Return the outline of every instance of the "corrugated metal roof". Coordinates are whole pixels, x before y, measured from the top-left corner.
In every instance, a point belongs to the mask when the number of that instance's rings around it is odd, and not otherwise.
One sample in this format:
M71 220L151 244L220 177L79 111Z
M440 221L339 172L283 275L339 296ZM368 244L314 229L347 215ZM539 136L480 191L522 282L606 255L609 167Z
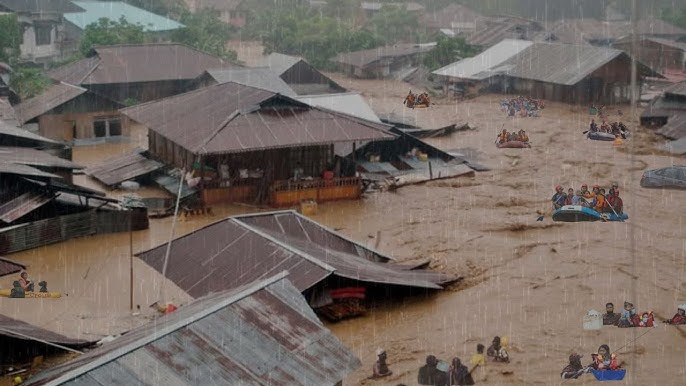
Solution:
M90 346L95 342L79 339L73 339L54 332L43 329L29 324L23 321L11 318L0 314L0 335L26 341L34 341L38 339L72 348L78 348Z
M636 31L633 31L632 21L606 21L589 18L582 19L572 19L562 20L552 23L549 28L555 35L559 37L561 42L578 44L583 41L598 40L607 40L611 41L634 34L648 36L675 36L686 35L686 30L656 18L639 18Z
M492 69L534 44L530 41L522 40L506 39L493 46L474 57L464 59L446 66L434 71L433 74L450 77L465 79L481 80L492 76Z
M218 83L223 83L232 82L289 96L297 95L294 90L275 72L267 68L242 68L238 69L210 69L205 72Z
M381 60L391 58L420 54L431 51L435 47L435 43L418 44L408 43L398 43L398 44L370 49L344 53L339 54L330 60L336 63L351 65L358 67L364 67Z
M3 161L0 157L0 174L10 174L26 176L40 177L57 178L62 178L55 174L44 172L26 165L12 163Z
M70 161L57 157L45 152L31 148L19 147L0 147L0 162L12 163L33 166L38 166L55 168L74 169L82 169L84 168Z
M262 66L268 67L271 70L279 75L281 75L300 61L304 59L298 56L294 56L278 53L271 53L263 60Z
M42 144L59 144L59 142L41 136L33 133L25 129L13 126L4 122L5 121L0 121L0 136L6 136L28 140L36 142Z
M488 17L479 19L476 26L476 30L466 38L467 43L483 47L490 47L505 39L534 40L534 37L542 31L542 26L538 23L534 21L515 17Z
M665 95L666 94L671 94L679 96L686 97L686 82L681 82L670 86L664 90Z
M287 211L227 218L172 241L166 276L191 296L198 297L214 291L230 289L271 275L280 270L289 270L290 279L300 291L304 291L332 274L360 281L414 287L439 289L441 284L455 280L447 275L428 274L422 271L406 271L384 264L389 258L341 236L291 211ZM153 249L136 254L147 263L161 273L166 249L166 243Z
M669 117L666 124L659 128L656 133L661 135L669 139L675 140L681 138L686 137L686 111L674 111Z
M663 149L674 154L686 154L686 136L677 140L666 143L663 147Z
M0 220L6 223L11 223L38 208L53 200L54 195L35 191L29 191L13 199L0 204Z
M28 380L27 385L61 385L128 384L200 385L207 384L243 385L334 385L360 366L360 362L317 318L297 289L281 274L225 292L210 295L192 302L140 328L133 330L98 349L93 350L75 360L43 372Z
M0 277L8 275L19 272L27 268L25 266L12 260L0 256Z
M78 6L74 5L70 0L0 0L0 6L3 6L12 11L17 12L44 13L53 13L76 12L81 10Z
M106 46L94 47L95 57L81 60L47 72L52 78L81 85L100 84L128 83L171 80L189 80L197 77L204 71L211 68L241 67L223 61L222 59L181 44L156 43L151 44Z
M325 109L339 112L374 122L382 123L380 119L367 103L365 99L358 93L338 93L334 94L304 95L295 96L295 99L312 106L320 107Z
M321 145L342 142L386 140L396 137L384 130L384 126L312 107L285 96L235 83L225 83L211 86L179 95L123 109L122 113L195 154L218 154L313 145Z
M102 18L106 18L116 22L124 17L129 24L140 24L145 32L157 32L175 30L186 26L170 19L120 1L73 1L71 2L85 11L72 13L65 13L64 18L83 31L89 24L96 23Z
M118 184L124 181L138 177L152 172L164 167L163 163L148 158L143 155L144 150L140 149L135 149L134 151L115 157L105 160L101 163L85 169L84 173L97 179L106 185L110 186Z
M24 101L14 107L16 115L20 123L23 124L61 105L87 92L87 90L83 88L62 82L53 85L39 95L30 99Z
M649 38L646 40L648 40L667 46L678 49L684 51L686 51L686 43L680 42L678 42L674 40L659 38Z

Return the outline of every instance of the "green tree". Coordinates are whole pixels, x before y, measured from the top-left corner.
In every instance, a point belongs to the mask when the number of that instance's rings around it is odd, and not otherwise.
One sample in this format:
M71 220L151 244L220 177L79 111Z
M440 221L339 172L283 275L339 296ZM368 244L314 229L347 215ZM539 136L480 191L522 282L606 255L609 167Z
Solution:
M676 26L686 29L686 7L678 9L667 8L663 8L660 14L660 18Z
M22 39L22 32L17 20L16 14L8 14L6 15L0 15L0 62L6 62L14 65L20 54L20 43Z
M413 42L417 39L419 22L417 15L407 11L406 7L401 7L384 5L378 13L372 17L371 22L375 34L386 44L392 44L400 41Z
M183 43L203 51L228 60L237 60L237 55L235 51L226 48L226 43L230 39L232 32L232 27L221 21L218 12L212 9L202 9L193 13L185 12L180 19L180 22L186 26L173 32L172 39L174 42Z
M48 78L42 70L38 68L22 67L15 68L10 79L10 87L18 94L21 99L25 99L33 97L43 92L46 88L52 84L52 80Z
M98 19L98 22L92 23L85 28L80 45L80 51L82 55L87 56L94 45L136 44L145 43L146 37L143 26L127 22L125 18L121 17L118 22L105 18Z
M439 68L466 57L470 57L475 55L480 51L475 47L470 45L465 42L464 38L459 37L455 38L441 36L436 40L437 46L424 56L424 65L432 71Z

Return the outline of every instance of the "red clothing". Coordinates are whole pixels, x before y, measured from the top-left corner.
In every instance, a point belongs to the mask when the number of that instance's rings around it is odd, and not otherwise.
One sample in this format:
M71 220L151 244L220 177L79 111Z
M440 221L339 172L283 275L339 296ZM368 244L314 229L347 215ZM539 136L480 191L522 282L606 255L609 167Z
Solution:
M677 325L681 325L686 324L686 315L681 315L677 313L669 322L670 324Z
M329 170L325 171L324 171L322 175L322 178L326 180L330 180L334 178L334 172Z
M31 281L29 280L24 279L23 277L20 277L19 282L21 287L25 290L27 290L27 287L30 285Z

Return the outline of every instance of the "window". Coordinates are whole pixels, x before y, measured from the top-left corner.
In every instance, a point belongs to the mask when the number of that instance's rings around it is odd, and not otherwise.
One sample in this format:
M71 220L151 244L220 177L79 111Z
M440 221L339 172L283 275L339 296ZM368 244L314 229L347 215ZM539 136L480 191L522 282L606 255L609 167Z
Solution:
M35 37L35 45L47 45L51 44L52 38L51 40L52 27L51 25L41 24L34 25Z
M97 138L101 138L117 136L122 136L122 126L120 118L98 118L94 120L93 125L94 136Z

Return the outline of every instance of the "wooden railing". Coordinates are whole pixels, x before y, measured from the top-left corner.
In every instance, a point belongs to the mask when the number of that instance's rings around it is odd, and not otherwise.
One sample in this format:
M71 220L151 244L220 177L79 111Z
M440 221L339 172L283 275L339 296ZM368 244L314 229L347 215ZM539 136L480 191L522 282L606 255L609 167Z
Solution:
M341 178L336 178L328 180L321 179L305 180L291 181L293 180L285 180L275 181L272 185L272 191L278 192L283 191L293 191L309 189L313 189L335 187L340 187L359 186L361 183L361 179L357 177L345 177Z

